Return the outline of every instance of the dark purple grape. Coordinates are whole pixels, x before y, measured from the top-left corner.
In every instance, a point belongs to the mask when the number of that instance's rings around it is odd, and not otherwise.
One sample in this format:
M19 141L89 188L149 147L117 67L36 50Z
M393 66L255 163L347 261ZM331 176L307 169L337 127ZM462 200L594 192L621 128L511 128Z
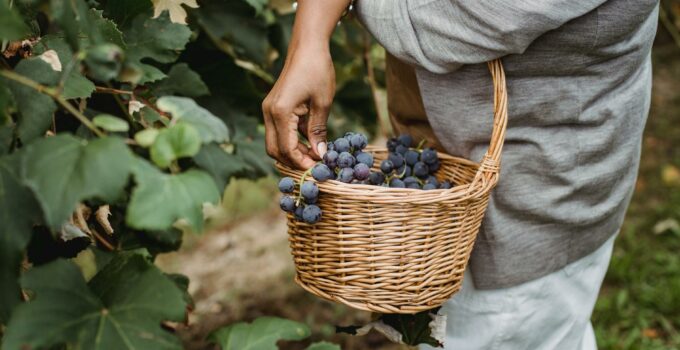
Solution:
M452 187L451 183L447 180L445 181L443 181L439 186L440 189L450 189Z
M421 158L422 161L429 165L433 164L438 161L437 151L431 148L427 148L422 151Z
M358 180L362 181L367 179L370 175L370 169L366 164L360 163L354 166L354 177Z
M394 164L389 160L383 160L381 163L380 167L381 171L385 174L390 174L394 169Z
M295 182L292 178L288 177L284 177L279 181L278 186L280 192L285 193L291 193L294 191L295 187Z
M294 212L296 208L295 204L295 200L292 196L285 195L281 197L280 202L280 207L283 211L292 213Z
M318 164L313 168L311 173L314 179L320 182L323 182L331 179L334 178L334 174L327 165L323 164Z
M421 189L421 187L419 183L411 183L409 184L405 184L406 188L415 189Z
M437 178L431 175L430 176L429 175L425 181L426 183L430 183L435 185L436 186L440 185L437 179Z
M412 169L411 167L407 165L403 165L403 166L397 169L396 172L401 177L407 177L412 175Z
M314 224L320 221L320 220L322 216L322 212L320 208L316 205L309 205L304 208L302 215L303 221L308 224Z
M300 192L306 203L314 203L318 200L319 190L317 186L314 182L310 181L305 181L302 185L300 191Z
M331 169L333 169L337 167L337 162L339 155L335 150L331 150L324 154L323 159L325 164Z
M352 135L350 138L350 144L354 149L355 150L361 150L367 146L367 137L362 134L357 133L357 134Z
M371 172L369 176L369 180L370 184L375 185L383 185L385 181L385 175L381 172Z
M397 153L403 155L409 150L409 148L404 146L400 144L398 145L397 145L395 149L395 153Z
M354 178L354 172L352 168L342 168L338 174L337 179L339 181L346 183L351 183L351 182Z
M350 150L350 144L348 140L344 138L340 138L334 141L334 150L339 153L345 152L349 152Z
M405 185L403 181L397 178L392 178L394 179L390 180L389 187L394 188L405 188Z
M356 159L348 152L343 152L339 154L338 161L337 163L340 168L352 168L356 163Z
M416 178L412 176L408 176L403 179L404 184L408 186L410 184L414 184L412 183L419 184L419 180Z
M420 155L417 151L413 150L408 150L404 155L405 161L407 165L412 166L417 162L419 161Z
M395 152L396 150L397 145L399 145L399 143L396 138L392 138L388 139L387 143L386 143L388 151L391 152Z
M369 168L373 166L374 162L374 159L372 154L364 152L358 152L355 156L356 160L358 163L362 163L368 166Z
M425 163L421 162L417 162L414 166L413 168L413 172L416 177L423 179L427 178L429 175L429 171L428 167Z
M327 151L333 151L335 150L335 146L333 142L326 142Z
M410 135L406 134L401 134L397 139L400 144L407 148L411 147L413 142L413 138Z
M390 153L388 157L388 158L393 164L395 168L399 168L403 166L404 164L404 158L401 154L397 153Z
M434 173L440 169L441 163L440 161L437 161L432 164L428 165L429 171L432 173Z
M351 138L354 134L355 136L355 133L351 131L349 131L345 133L343 137L344 138L349 142L351 141Z
M434 184L430 183L426 183L422 188L424 190L432 190L437 189L437 186Z
M297 221L303 221L303 216L304 206L302 205L300 205L295 208L294 215Z

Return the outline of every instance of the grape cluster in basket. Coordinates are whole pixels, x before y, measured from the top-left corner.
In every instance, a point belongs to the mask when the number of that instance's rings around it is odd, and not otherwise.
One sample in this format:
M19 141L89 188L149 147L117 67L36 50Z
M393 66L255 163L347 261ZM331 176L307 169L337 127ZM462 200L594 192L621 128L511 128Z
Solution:
M315 180L319 182L330 180L335 180L345 183L371 185L396 188L404 188L428 190L451 188L451 183L447 181L439 182L434 174L442 166L437 153L433 148L421 149L422 143L413 148L413 138L406 134L387 140L388 157L379 164L379 170L372 170L374 163L373 154L363 151L369 142L364 134L349 132L333 142L327 142L327 151L322 161L304 173L299 184L289 177L282 178L279 183L279 189L284 195L280 201L281 209L294 215L297 220L312 224L316 223L321 219L322 211L317 204L319 199L319 189L315 182L304 180L310 173ZM292 195L295 191L295 187L299 185L299 194L296 199Z

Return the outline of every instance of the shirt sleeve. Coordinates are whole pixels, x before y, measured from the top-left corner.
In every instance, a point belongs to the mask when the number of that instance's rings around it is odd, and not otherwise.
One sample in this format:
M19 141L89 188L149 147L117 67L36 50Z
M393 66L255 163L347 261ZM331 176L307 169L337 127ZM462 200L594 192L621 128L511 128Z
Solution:
M435 73L445 73L453 71L465 64L481 63L510 54L521 54L539 36L595 9L607 0L357 0L356 5L358 17L367 29L386 50L402 60Z

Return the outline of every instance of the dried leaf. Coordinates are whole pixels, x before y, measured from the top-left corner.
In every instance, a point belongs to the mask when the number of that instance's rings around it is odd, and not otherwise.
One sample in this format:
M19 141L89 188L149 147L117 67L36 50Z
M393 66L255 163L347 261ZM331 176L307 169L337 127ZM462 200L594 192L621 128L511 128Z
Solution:
M182 6L183 5L193 8L197 8L199 7L196 0L152 0L154 8L154 14L153 18L158 18L166 9L169 13L171 22L181 24L187 24L186 21L187 13Z
M99 207L95 214L95 217L98 223L100 224L107 234L111 235L115 232L108 219L111 214L109 205L104 205Z
M54 50L47 50L42 54L38 57L45 62L49 64L54 71L61 72L62 70L62 65L58 55L56 51Z
M131 115L135 113L135 112L139 112L144 106L144 104L136 100L131 100L128 105L128 113Z

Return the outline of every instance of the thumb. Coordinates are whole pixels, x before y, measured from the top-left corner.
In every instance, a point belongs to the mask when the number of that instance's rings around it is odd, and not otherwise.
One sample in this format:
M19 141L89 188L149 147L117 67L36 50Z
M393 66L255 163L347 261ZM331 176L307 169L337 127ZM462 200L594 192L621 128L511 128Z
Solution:
M326 143L327 139L327 121L330 107L330 103L327 104L323 103L312 103L307 124L307 137L313 152L320 160L327 151Z

